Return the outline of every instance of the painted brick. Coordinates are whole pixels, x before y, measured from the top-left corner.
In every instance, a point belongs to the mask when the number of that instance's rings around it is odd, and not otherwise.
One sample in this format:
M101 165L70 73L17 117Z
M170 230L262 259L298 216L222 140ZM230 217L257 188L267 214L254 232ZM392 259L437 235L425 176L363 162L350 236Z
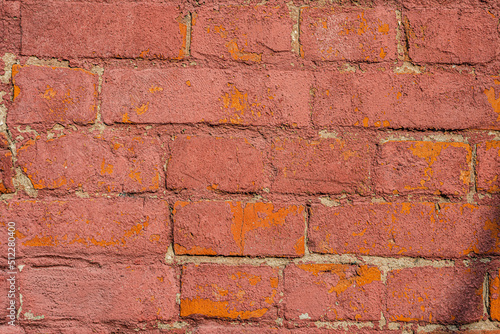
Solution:
M167 188L172 189L199 189L217 190L231 192L243 192L256 191L262 188L263 182L263 164L262 155L254 146L244 139L238 138L192 137L187 136L176 139L171 152L171 157L167 167Z
M21 28L20 24L21 22L19 14L19 2L9 1L3 1L0 5L0 43L1 57L4 53L9 52L17 54L19 52L21 45Z
M276 192L289 193L340 193L365 192L370 183L369 178L374 149L374 145L366 138L357 137L348 140L340 139L322 139L310 140L299 138L274 138L270 149L271 163L278 173L272 185L272 190Z
M343 60L355 62L374 62L394 60L396 56L396 15L394 11L383 7L378 7L363 10L353 7L339 7L311 8L304 8L301 12L300 39L303 55L306 59L315 60L338 61Z
M174 6L170 5L146 3L120 3L114 4L98 3L64 2L42 3L23 3L21 20L22 30L22 54L55 57L105 57L128 58L157 58L162 59L183 58L187 28L182 22L181 12Z
M411 193L427 193L431 194L464 195L469 190L470 180L472 151L470 146L464 143L450 142L408 141L391 141L381 145L378 152L375 183L377 191L384 193L402 194Z
M20 275L19 285L22 289L23 301L23 311L20 316L20 320L27 320L33 317L43 317L43 322L69 319L92 322L100 322L119 321L125 323L133 323L142 321L165 320L176 318L178 307L175 302L179 287L176 278L176 272L173 268L163 265L157 265L144 267L136 266L123 267L113 263L113 266L104 268L96 267L25 267Z
M500 289L500 279L498 267L498 262L493 262L495 263L491 266L496 269L490 271L489 284L489 294L490 316L491 320L496 321L500 321L500 295L499 297Z
M479 63L492 61L496 58L498 51L499 38L498 33L498 19L486 9L455 9L435 8L429 9L411 10L405 13L406 33L409 44L409 55L412 60L419 63Z
M351 325L353 326L348 326L348 330L338 329L316 328L310 327L312 328L300 328L287 330L285 333L294 334L346 334L350 333L357 334L400 334L403 332L400 330L383 330L367 328L359 328L355 325Z
M193 333L200 334L250 334L254 333L271 334L288 334L288 330L281 328L274 328L266 326L248 326L212 325L202 325L197 327Z
M271 70L267 71L256 71L240 70L236 71L202 68L169 68L163 69L129 70L122 69L108 70L104 76L102 114L106 124L118 123L195 123L259 125L263 126L274 125L307 126L309 122L309 109L310 95L309 91L313 81L312 75L308 72Z
M18 274L8 274L9 270L5 269L0 272L0 292L2 296L0 300L0 314L2 321L2 323L14 320L17 323L16 314L16 310L20 307L19 300L19 296L17 288L17 284ZM11 308L12 308L11 299L15 302L13 309L14 309L13 314ZM6 265L8 261L4 260L2 265ZM15 270L17 273L17 268Z
M5 230L9 221L17 222L17 257L56 256L70 257L75 256L91 256L93 260L97 256L103 256L109 259L119 256L127 257L152 256L162 258L166 252L171 240L169 225L169 211L168 204L164 201L156 199L128 198L98 199L79 199L31 201L10 201L7 207L2 207L0 214L0 225Z
M251 6L221 6L216 10L210 8L200 9L194 16L192 31L192 54L196 57L213 56L226 60L233 60L253 62L265 61L275 53L284 52L290 52L292 48L291 32L294 23L291 18L287 6L283 4L274 6L261 5Z
M308 237L310 251L319 253L342 254L346 253L379 256L399 256L449 258L457 258L472 254L498 254L500 250L500 241L498 237L498 220L500 209L496 207L476 206L469 204L447 203L388 203L386 204L363 204L338 207L313 206L310 219Z
M9 126L28 125L35 128L48 129L57 124L63 125L74 124L88 124L95 121L97 112L97 90L98 80L97 75L81 69L63 68L39 66L24 66L14 65L12 71L12 79L14 86L14 106L9 111L7 119Z
M319 126L353 126L369 128L447 129L499 129L498 116L500 109L494 94L496 86L500 81L495 78L480 77L477 79L472 73L437 70L430 70L424 74L396 74L389 71L368 71L361 73L316 72L314 107L312 115L313 123Z
M481 143L477 145L477 170L476 168L477 176L477 191L484 191L490 193L496 193L500 192L500 182L499 178L500 162L500 141L496 141L495 140Z
M1 134L0 137L0 193L12 193L16 191L13 184L13 177L15 176L15 172L13 168L12 156L12 152L8 148L8 143L6 142L5 135ZM2 144L5 143L5 145Z
M482 289L485 271L483 267L469 268L457 266L438 268L432 267L418 267L391 271L388 275L387 282L387 313L386 317L387 321L420 322L451 324L457 324L474 322L481 319L483 312Z
M161 186L163 166L160 160L160 144L157 138L114 131L107 131L102 134L87 134L83 132L71 132L57 138L48 139L40 136L29 140L17 150L18 164L30 179L35 189L44 190L52 190L57 189L62 191L75 190L80 188L86 191L119 192L131 193L158 190Z
M175 253L181 255L216 255L277 256L296 257L304 255L305 207L300 205L289 205L281 203L267 203L259 202L253 203L231 202L201 201L192 203L186 202L175 202L173 214L174 224Z
M381 273L378 268L364 265L360 266L355 266L340 264L291 264L286 267L284 272L285 288L285 319L297 321L304 318L311 321L324 320L332 321L343 320L379 321L382 309L382 299L385 295L385 288L381 281Z
M235 319L275 319L277 315L277 303L279 299L280 281L277 268L265 266L256 267L252 266L229 266L214 264L203 264L198 266L192 265L184 266L181 281L181 296L180 313L181 317L196 317Z

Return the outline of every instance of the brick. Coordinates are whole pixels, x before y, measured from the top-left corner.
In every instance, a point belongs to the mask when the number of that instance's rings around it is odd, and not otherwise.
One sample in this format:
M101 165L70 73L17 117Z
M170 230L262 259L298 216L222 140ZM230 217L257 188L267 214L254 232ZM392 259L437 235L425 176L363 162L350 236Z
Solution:
M117 123L184 123L235 124L269 126L274 125L305 126L309 125L310 113L309 107L310 99L310 91L314 77L308 72L271 70L267 71L258 71L240 70L236 71L202 68L169 68L167 69L156 69L134 70L116 69L107 71L104 77L102 113L104 121L108 124Z
M474 254L498 254L500 250L500 241L498 237L498 223L499 207L475 206L470 204L448 203L384 203L382 204L368 204L348 205L340 207L327 207L320 205L312 206L308 235L309 251L330 254L359 254L377 256L399 256L445 258L458 258Z
M201 9L195 14L192 29L192 54L196 57L213 56L226 60L234 60L252 62L258 62L265 61L276 53L285 52L290 52L292 48L292 39L291 35L294 23L290 16L289 11L286 5L269 6L265 5L257 5L255 6L220 6L217 11L209 8Z
M117 321L124 323L132 323L156 320L169 320L177 317L176 295L179 291L175 269L164 265L157 265L144 267L136 266L123 267L115 264L110 267L82 267L78 268L61 266L57 267L24 267L19 283L22 290L23 300L23 310L19 320L29 320L34 317L43 317L41 323L53 321L68 319L98 323Z
M13 201L9 202L8 207L2 207L0 214L0 225L2 229L7 229L7 222L12 221L17 223L17 257L51 256L74 257L90 256L93 260L98 256L110 258L120 256L131 258L153 256L162 258L166 252L171 240L169 224L169 210L168 205L165 201L156 199L132 198L128 197L108 199L103 198L89 199L71 199L63 200Z
M350 333L357 334L402 334L402 330L381 330L369 328L360 328L356 325L346 326L349 328L346 330L337 329L315 328L300 328L288 330L283 333L292 334L346 334Z
M22 328L17 324L19 324L16 320L16 326L13 326L6 324L2 326L1 324L0 327L0 331L1 333L10 334L23 334L28 333L30 332L26 332L24 328Z
M275 319L277 315L277 304L279 299L280 281L277 268L265 266L256 267L252 266L229 266L214 264L202 264L200 265L188 265L184 267L181 279L181 296L180 313L181 317L187 317L196 318L201 317L210 318L239 319L243 320L250 319Z
M12 156L12 152L7 149L0 149L0 193L12 193L16 191L13 184L13 178L15 174L13 167Z
M355 62L373 62L388 61L396 59L396 29L397 25L395 12L384 7L377 7L370 9L363 9L336 6L338 7L308 8L301 9L300 41L304 58L312 60L335 61L345 60Z
M490 318L494 321L500 321L500 299L499 295L500 289L500 283L499 270L495 268L495 270L490 271L489 284L489 296L490 314ZM498 267L498 263L493 263Z
M365 192L370 183L369 178L374 149L369 139L357 137L349 140L337 139L320 139L310 140L299 138L274 138L270 149L271 163L278 172L272 185L272 190L276 192L289 193L340 193Z
M187 136L176 139L171 152L171 157L167 167L167 188L172 189L204 189L231 192L248 192L260 190L263 185L263 165L262 154L251 144L245 139L238 138L192 137Z
M482 289L485 271L483 267L471 267L469 268L456 266L439 268L431 267L419 267L390 271L387 280L387 321L422 322L445 324L458 324L475 322L482 318L483 312Z
M17 150L18 164L30 179L35 189L42 190L56 190L65 191L81 189L85 191L116 192L134 193L138 192L153 191L160 189L161 176L163 172L163 165L160 161L160 144L157 138L141 135L134 135L110 130L100 134L93 135L82 132L71 132L60 137L48 139L40 136L29 140Z
M14 101L13 108L9 110L7 121L9 126L28 125L35 128L48 129L57 124L63 125L74 124L84 125L95 121L97 112L97 92L98 80L97 75L82 69L64 68L37 66L24 66L14 65L12 71L12 79L14 86Z
M304 245L305 207L300 205L289 205L282 203L247 203L226 201L222 202L208 201L190 202L175 202L173 214L174 223L175 253L181 255L214 255L275 256L296 257L304 255Z
M406 141L390 141L381 145L378 152L377 163L375 170L376 188L377 192L398 194L419 193L455 195L463 195L468 192L470 184L472 150L469 144L454 142Z
M494 60L497 56L499 39L498 32L498 19L486 9L455 9L436 8L430 9L411 10L406 12L404 19L407 30L406 34L409 42L409 55L412 60L418 63L482 63Z
M177 7L170 5L146 3L119 3L115 4L70 2L60 2L48 3L23 3L21 8L22 12L21 22L22 30L22 54L29 55L69 58L84 57L100 57L166 59L183 58L187 28L182 22L181 13Z
M2 297L0 299L0 315L1 323L8 322L14 320L17 325L16 313L20 306L18 296L19 296L17 288L18 288L18 281L17 283L18 275L16 274L8 274L8 269L0 271L0 292ZM11 301L15 301L13 311L11 308ZM1 265L7 265L7 261L5 259ZM1 324L0 327L1 330Z
M498 170L500 169L500 141L493 140L477 144L477 157L476 161L477 181L477 190L492 193L496 193L500 192L500 183Z
M365 128L450 129L499 129L498 116L500 109L497 105L494 92L499 81L494 78L476 78L472 73L437 70L430 70L424 74L398 74L387 71L368 71L361 73L315 72L313 122L316 126L353 126Z
M288 334L287 330L280 328L276 328L265 326L244 326L224 325L226 326L218 325L202 325L197 327L194 333L199 334L250 334L254 333L271 334Z
M381 273L378 268L366 265L358 266L339 264L291 264L286 267L284 272L285 288L285 319L296 321L301 319L314 321L323 320L331 321L342 320L379 321L382 308L382 299L385 295L385 288L381 281Z
M0 47L1 53L0 57L4 55L4 53L8 52L18 54L21 46L20 5L20 1L2 1L0 4Z

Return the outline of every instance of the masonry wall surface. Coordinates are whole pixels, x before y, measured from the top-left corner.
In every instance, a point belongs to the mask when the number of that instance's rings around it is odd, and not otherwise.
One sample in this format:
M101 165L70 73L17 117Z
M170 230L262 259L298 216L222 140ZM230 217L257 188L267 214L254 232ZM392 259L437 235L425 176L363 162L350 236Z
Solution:
M500 2L495 0L315 0L268 1L194 0L0 0L0 333L234 333L319 334L500 333ZM9 319L11 302L15 305L15 316Z

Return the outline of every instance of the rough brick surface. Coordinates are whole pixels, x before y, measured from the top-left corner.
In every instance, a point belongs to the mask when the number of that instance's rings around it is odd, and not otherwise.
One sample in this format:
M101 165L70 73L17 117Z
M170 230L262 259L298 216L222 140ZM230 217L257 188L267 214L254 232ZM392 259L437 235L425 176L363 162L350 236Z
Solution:
M18 164L32 182L35 189L46 190L60 190L64 191L82 189L86 191L119 192L133 193L137 192L156 191L161 187L163 168L160 162L161 153L159 149L160 143L156 137L151 137L135 135L110 131L103 134L92 134L81 132L71 132L66 135L50 139L39 136L29 140L22 146L17 148Z
M462 267L441 268L427 267L404 269L391 271L388 275L387 284L387 317L389 321L414 322L419 321L431 323L454 324L467 323L477 321L482 318L483 306L482 297L483 293L484 267Z
M176 271L171 267L159 265L145 267L137 266L122 267L115 264L107 268L91 267L24 267L19 284L22 289L23 301L23 312L21 316L21 320L31 320L35 317L42 317L45 321L71 319L83 321L98 322L120 321L126 323L157 320L168 320L176 317L178 307L175 302L175 295L180 291L176 277Z
M231 192L246 192L255 191L262 188L264 178L262 153L245 139L241 138L195 137L178 137L174 142L167 168L167 187L171 189L200 189L217 190Z
M477 187L478 191L484 191L490 193L498 193L500 190L500 180L498 179L500 166L500 141L488 141L483 143L478 144L477 149Z
M353 205L338 207L329 207L318 205L312 207L308 235L310 251L322 253L341 254L348 253L381 256L400 256L446 258L463 257L472 253L479 254L497 254L500 250L500 245L498 237L498 217L500 209L496 207L476 206L469 204L443 203L385 203L379 204Z
M275 138L272 142L270 152L272 165L278 171L271 189L276 192L291 193L341 193L364 192L369 186L369 178L374 149L368 138L358 139L322 139L310 140L299 138Z
M115 4L74 2L57 2L53 3L23 3L21 20L22 30L22 54L55 57L101 57L124 58L182 58L187 28L182 22L181 12L174 6L164 4L144 3L119 3Z
M203 201L194 203L184 202L176 202L173 211L174 223L174 236L175 240L174 249L176 254L211 255L282 256L295 257L304 255L304 242L305 210L304 206L278 203L253 203Z
M360 266L354 266L338 264L313 264L289 264L284 271L285 287L285 318L292 320L309 320L313 321L322 320L358 320L362 321L379 320L382 309L382 299L385 294L385 288L381 281L381 273L378 268L364 265Z
M396 56L396 16L393 10L381 7L363 10L364 9L335 7L315 8L302 8L301 15L301 26L300 37L303 55L306 59L317 60L337 61L342 60L357 62L374 62L395 60Z
M98 80L97 75L81 69L62 68L39 66L24 66L14 65L12 71L12 80L14 84L14 107L8 112L8 122L10 126L27 125L37 128L47 129L56 124L64 125L73 124L87 124L95 121L97 112L97 92Z
M15 53L19 52L21 44L21 33L20 6L20 1L3 1L0 4L0 45L1 55L6 52L10 52Z
M409 42L409 55L413 61L421 63L475 63L488 62L497 58L499 41L498 28L498 18L486 9L465 10L461 9L429 9L412 10L405 13L406 34Z
M495 262L496 268L490 272L489 285L489 296L490 314L491 320L498 321L500 320L500 295L499 297L500 289L500 280L498 266L498 262Z
M14 201L9 203L8 207L3 207L0 216L1 222L5 224L12 221L17 223L17 257L45 256L86 256L91 258L120 256L125 257L137 256L162 258L167 249L171 239L169 229L169 212L167 203L163 200L136 198L120 198L118 199L79 199L48 201Z
M479 83L472 73L435 70L422 75L410 74L395 74L390 71L371 71L351 73L325 72L316 73L314 104L312 116L314 124L321 126L353 126L369 128L460 129L474 128L483 129L499 129L498 114L500 110L495 99L494 93L498 80L482 77Z
M192 32L192 54L197 57L202 56L214 56L226 60L230 59L239 61L256 62L265 61L275 53L291 51L292 38L290 32L294 23L290 16L287 6L283 4L275 6L258 5L254 6L222 6L217 10L209 8L198 10L194 17Z
M384 193L402 194L407 193L427 193L453 195L464 195L470 187L472 150L469 144L450 142L410 141L390 141L381 145L377 157L377 166L375 170L376 177L375 181L377 191Z
M162 70L151 70L135 71L119 69L106 72L103 88L103 103L102 110L104 121L109 124L117 123L193 123L261 125L275 125L286 124L290 126L305 126L309 124L309 90L312 83L312 75L305 72L279 71L231 71L215 69L190 68L186 69L171 68Z
M180 316L185 317L203 317L229 319L271 319L276 318L280 287L280 280L278 274L278 269L266 266L257 267L249 266L229 266L213 264L203 264L198 266L190 265L183 267L181 290Z
M15 174L13 167L12 157L12 153L9 148L9 144L6 135L2 133L0 136L0 193L11 193L15 192L15 188L13 182L13 178Z

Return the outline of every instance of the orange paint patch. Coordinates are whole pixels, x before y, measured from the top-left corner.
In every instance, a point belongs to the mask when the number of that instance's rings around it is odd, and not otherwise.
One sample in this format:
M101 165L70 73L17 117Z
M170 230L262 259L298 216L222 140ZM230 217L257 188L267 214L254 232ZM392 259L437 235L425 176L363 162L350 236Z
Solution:
M264 308L251 311L238 311L233 309L229 309L229 302L225 301L213 301L209 299L204 299L197 297L192 299L182 299L180 308L181 310L181 317L186 317L192 315L201 315L209 317L220 318L241 319L243 320L253 318L259 318L266 314L269 308Z
M261 62L262 58L262 54L249 52L245 52L243 48L240 49L236 41L232 40L226 43L226 47L227 47L229 52L234 60L250 61L257 62Z
M46 246L52 247L56 246L57 243L52 236L47 236L41 237L35 236L35 237L22 243L24 246L39 247L48 247Z
M500 96L497 100L495 90L492 86L491 88L484 90L484 92L487 97L488 101L491 105L493 109L494 112L498 114L497 121L500 121Z
M489 294L490 302L490 312L492 320L500 321L498 320L500 320L500 295L499 297L500 289L500 276L495 276L490 278L490 290ZM498 271L497 274L498 275Z
M301 256L305 254L305 237L303 236L299 238L295 244L294 247L296 254Z
M114 173L113 172L113 166L105 163L105 159L103 158L101 165L101 175L110 174Z

